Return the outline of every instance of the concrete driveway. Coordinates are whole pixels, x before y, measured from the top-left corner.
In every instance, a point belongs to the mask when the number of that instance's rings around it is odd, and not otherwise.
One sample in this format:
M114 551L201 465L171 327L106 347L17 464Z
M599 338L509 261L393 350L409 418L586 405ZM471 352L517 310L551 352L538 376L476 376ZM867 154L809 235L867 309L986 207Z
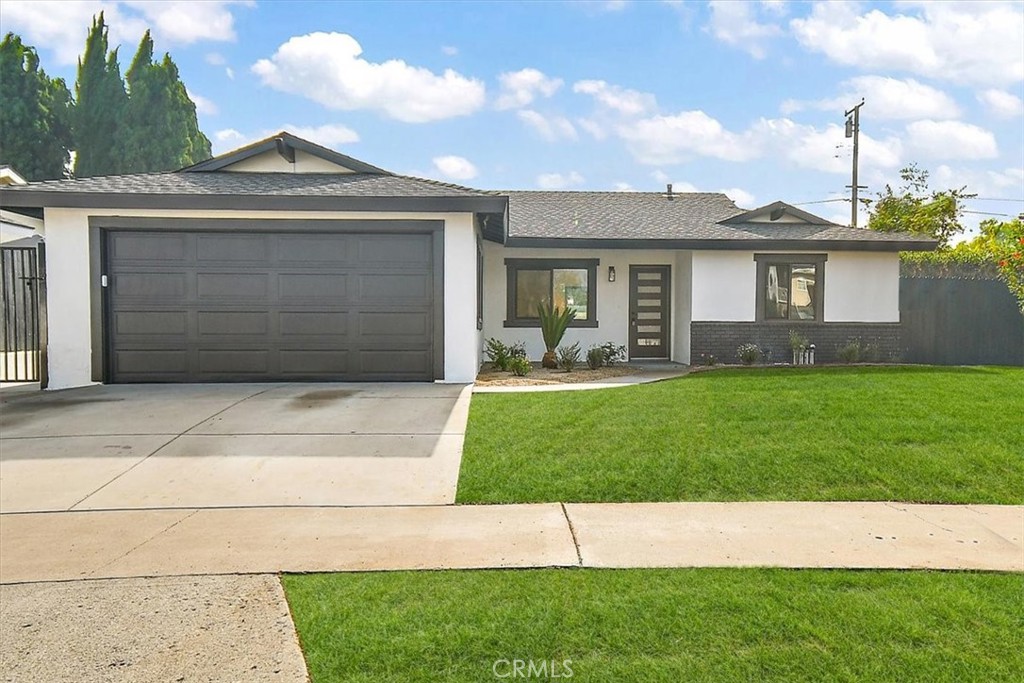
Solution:
M402 505L449 504L454 498L470 397L469 387L431 384L215 384L207 385L112 385L53 392L6 390L0 392L0 512L162 508Z

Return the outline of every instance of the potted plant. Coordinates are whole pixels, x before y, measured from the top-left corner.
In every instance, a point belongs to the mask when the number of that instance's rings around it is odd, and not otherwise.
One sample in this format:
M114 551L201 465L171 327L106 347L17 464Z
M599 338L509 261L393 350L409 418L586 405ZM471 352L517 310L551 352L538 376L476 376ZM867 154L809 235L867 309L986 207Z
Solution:
M570 323L575 317L575 311L567 307L563 310L556 307L551 304L546 305L542 303L537 306L543 340L545 345L546 351L542 359L542 367L550 369L558 368L555 351L559 345Z
M789 330L789 341L792 352L792 361L793 365L806 364L811 364L814 362L809 357L808 351L809 347L808 339L798 332L794 330Z

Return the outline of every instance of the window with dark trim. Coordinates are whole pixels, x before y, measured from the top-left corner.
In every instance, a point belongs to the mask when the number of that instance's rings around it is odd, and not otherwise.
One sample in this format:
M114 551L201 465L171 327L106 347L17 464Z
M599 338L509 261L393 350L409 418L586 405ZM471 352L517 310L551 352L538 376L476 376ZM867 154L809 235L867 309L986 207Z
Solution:
M553 304L559 308L571 308L577 313L571 327L597 327L597 275L598 259L506 259L507 281L507 310L505 327L536 327L540 325L537 310L539 304Z
M756 316L758 321L819 322L823 321L824 264L828 256L824 254L754 254L757 265L757 291Z

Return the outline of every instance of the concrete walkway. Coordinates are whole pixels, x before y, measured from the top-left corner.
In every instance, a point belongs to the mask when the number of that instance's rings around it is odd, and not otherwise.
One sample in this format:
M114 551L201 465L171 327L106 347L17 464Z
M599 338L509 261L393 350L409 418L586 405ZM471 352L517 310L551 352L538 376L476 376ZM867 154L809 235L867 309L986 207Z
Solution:
M511 386L479 384L473 385L473 393L517 393L590 390L614 388L643 384L678 378L689 374L692 370L689 366L673 363L658 363L641 366L643 373L610 377L600 381L573 383L558 383L534 385L511 385Z
M294 572L529 567L739 567L748 566L864 568L914 568L1024 571L1024 506L955 506L884 503L764 503L546 504L490 506L426 506L422 507L169 509L68 512L0 515L0 583L186 575Z

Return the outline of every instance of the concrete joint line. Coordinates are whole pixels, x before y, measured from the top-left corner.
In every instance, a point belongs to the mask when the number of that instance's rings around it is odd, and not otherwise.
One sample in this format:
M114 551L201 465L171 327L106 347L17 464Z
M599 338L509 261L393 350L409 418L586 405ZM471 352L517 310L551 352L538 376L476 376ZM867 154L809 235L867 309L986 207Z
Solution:
M885 502L884 505L889 508L902 513L907 513L925 523L940 529L948 533L954 533L954 529L947 528L940 525L925 518L914 512L909 511L906 507L901 508L889 502Z
M159 536L164 534L183 522L187 520L199 512L199 509L193 509L187 514L152 535L117 557L112 559L89 573L95 575L95 574L125 558L140 548L146 545Z
M583 567L583 560L576 532L572 522L568 514L566 506L564 503L560 503L563 514L566 520L575 549L579 566Z

